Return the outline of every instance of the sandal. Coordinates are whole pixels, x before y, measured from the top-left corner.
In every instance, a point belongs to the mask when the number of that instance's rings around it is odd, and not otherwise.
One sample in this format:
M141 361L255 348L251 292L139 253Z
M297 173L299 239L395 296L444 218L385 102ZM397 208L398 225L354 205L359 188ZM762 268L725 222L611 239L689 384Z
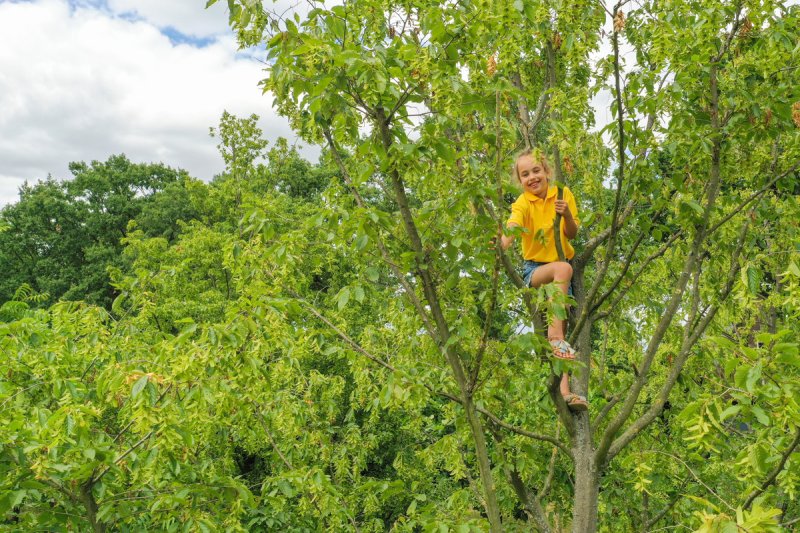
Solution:
M565 360L575 360L576 356L575 351L565 340L561 339L559 340L551 340L550 343L553 350L553 356L558 359Z
M572 411L577 412L584 411L588 410L588 403L587 399L583 396L578 395L571 392L570 394L563 396L564 399L567 404L568 408Z

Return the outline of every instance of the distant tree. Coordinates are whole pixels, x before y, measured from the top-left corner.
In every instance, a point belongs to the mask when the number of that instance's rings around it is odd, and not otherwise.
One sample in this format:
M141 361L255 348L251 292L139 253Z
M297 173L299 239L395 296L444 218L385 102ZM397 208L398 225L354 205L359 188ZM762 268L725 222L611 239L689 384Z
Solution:
M196 184L184 172L159 164L132 163L123 155L116 155L104 162L70 163L72 179L63 181L49 180L21 188L19 201L4 207L0 213L0 218L8 229L0 234L0 268L8 273L0 282L0 302L11 299L18 287L25 283L38 292L48 294L50 298L45 303L60 299L85 301L106 307L110 306L115 294L110 284L107 270L109 266L124 267L121 239L125 236L129 222L138 218L138 227L147 234L164 235L172 239L178 232L177 220L190 220L199 216L200 202L192 199L192 191L199 192Z
M225 173L222 178L230 181L234 190L234 207L238 208L241 204L243 190L248 187L247 183L256 175L257 168L256 163L264 158L264 151L269 143L262 136L262 131L257 125L258 115L253 114L246 118L241 118L224 111L220 119L218 127L209 129L210 137L219 137L218 149L226 165Z

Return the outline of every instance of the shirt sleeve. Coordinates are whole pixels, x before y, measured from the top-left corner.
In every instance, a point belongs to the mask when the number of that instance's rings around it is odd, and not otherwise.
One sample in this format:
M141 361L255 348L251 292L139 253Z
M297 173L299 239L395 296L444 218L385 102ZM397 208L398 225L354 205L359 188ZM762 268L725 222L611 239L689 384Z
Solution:
M575 198L569 188L565 187L564 190L564 198L566 199L569 209L572 214L574 219L577 226L580 226L579 214Z
M521 201L524 200L524 195L522 195L512 204L511 209L511 214L506 224L507 228L513 224L524 227L525 209L525 204Z

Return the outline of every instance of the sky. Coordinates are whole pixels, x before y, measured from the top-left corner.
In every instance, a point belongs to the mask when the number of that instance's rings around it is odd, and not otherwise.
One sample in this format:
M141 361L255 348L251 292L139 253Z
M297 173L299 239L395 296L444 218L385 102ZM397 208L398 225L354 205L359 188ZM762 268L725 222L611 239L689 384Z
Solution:
M74 161L105 161L111 155L125 153L133 162L161 162L175 168L185 168L192 176L208 181L225 168L213 138L209 137L209 127L216 126L224 109L240 117L258 114L265 138L273 142L280 135L295 143L296 138L285 119L273 113L271 96L263 94L258 82L266 76L257 50L240 52L228 27L227 3L223 0L205 10L206 0L0 0L0 206L17 200L18 186L52 176L58 179L69 179L68 163ZM304 156L316 161L318 149L298 143Z

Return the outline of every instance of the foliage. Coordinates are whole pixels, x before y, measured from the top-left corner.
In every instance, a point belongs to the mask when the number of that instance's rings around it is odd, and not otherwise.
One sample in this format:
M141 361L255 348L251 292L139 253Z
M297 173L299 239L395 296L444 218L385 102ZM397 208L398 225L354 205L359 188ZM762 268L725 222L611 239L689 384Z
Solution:
M795 198L800 145L790 106L797 100L797 7L778 4L674 3L614 7L606 18L602 4L350 2L281 18L257 2L229 0L230 16L242 45L266 44L270 65L265 87L305 140L326 144L320 165L309 165L281 140L268 153L254 120L224 116L218 131L227 172L208 186L188 188L201 217L168 237L127 218L122 266L111 271L118 295L109 311L73 302L35 310L36 291L25 287L0 309L0 340L5 373L0 379L0 418L0 509L8 526L23 529L216 530L501 531L645 531L677 526L702 531L777 531L797 522L798 514L798 317L800 313L800 207ZM564 312L553 288L523 289L512 258L485 244L503 230L508 202L516 193L506 180L514 151L529 144L551 153L557 179L567 182L578 198L583 229L576 240L571 335L581 361L571 365L573 389L590 396L589 414L570 413L557 390L563 365L546 359L541 315ZM613 122L599 125L589 101L600 94L612 95Z
M0 302L9 301L18 287L26 283L39 292L50 294L49 304L57 300L83 300L106 307L110 306L115 294L109 284L108 267L123 268L120 241L125 234L128 222L139 217L139 226L148 234L175 238L177 220L190 220L199 216L190 199L193 182L181 171L174 170L162 164L139 164L130 162L124 155L110 157L106 162L70 163L71 180L59 182L51 178L33 185L26 184L21 188L19 202L3 207L0 217L8 229L0 234L0 267L7 274L0 283Z

